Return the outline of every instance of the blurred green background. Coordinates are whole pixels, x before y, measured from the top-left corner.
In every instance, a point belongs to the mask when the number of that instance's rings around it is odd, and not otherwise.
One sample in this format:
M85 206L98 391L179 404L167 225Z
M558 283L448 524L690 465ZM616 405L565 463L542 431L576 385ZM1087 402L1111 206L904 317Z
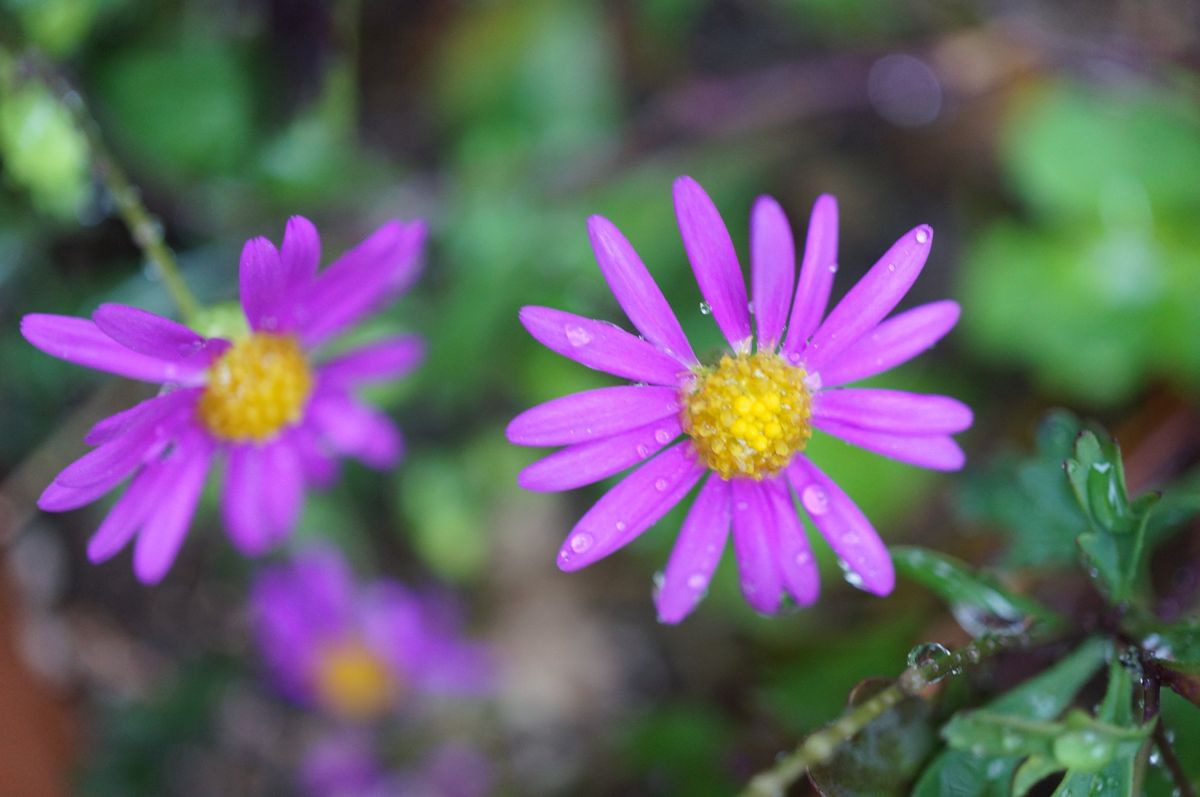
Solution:
M613 382L538 347L516 323L521 304L541 304L624 322L589 253L584 220L598 212L624 230L664 289L703 357L721 343L700 302L675 226L669 188L675 175L692 174L710 191L745 259L749 206L760 192L780 199L801 239L811 203L823 191L839 196L842 232L836 300L903 231L927 221L938 233L931 261L903 307L948 296L963 303L963 323L937 350L877 382L958 396L976 408L966 474L946 476L896 464L817 436L810 452L860 504L886 539L933 546L985 565L1007 559L1036 568L1064 553L1023 554L992 532L1021 523L1029 492L983 501L980 484L1007 482L1045 407L1067 404L1116 428L1138 490L1165 479L1196 451L1200 348L1200 126L1197 6L1163 1L894 3L878 0L409 2L0 0L0 42L38 48L80 92L163 228L202 301L235 300L237 252L255 234L279 239L288 215L302 213L318 223L327 261L387 218L428 218L433 232L418 287L361 334L416 330L430 341L429 360L413 379L373 394L407 432L410 454L393 476L349 466L336 489L310 499L297 540L335 539L363 570L458 587L478 633L498 648L503 678L493 705L461 722L495 761L503 795L726 795L804 732L836 715L859 679L898 673L915 642L964 638L921 589L903 586L886 602L856 592L829 566L818 606L772 620L757 617L740 598L728 556L710 596L681 627L658 627L651 602L652 574L663 567L682 513L676 511L624 553L573 576L553 567L558 542L603 486L562 495L524 494L514 474L539 454L505 443L502 428L516 411L563 393ZM0 418L0 541L7 551L8 633L56 718L41 730L48 770L68 773L52 788L93 795L287 794L308 721L260 685L240 603L254 563L240 560L223 538L209 498L167 582L151 590L135 584L127 555L95 568L82 552L103 505L62 516L34 515L31 501L52 474L83 451L79 431L145 391L42 356L16 334L26 311L88 315L100 301L123 301L168 314L174 310L89 171L86 148L63 109L12 62L0 62ZM0 711L0 753L21 719ZM1052 467L1025 479L1035 492L1057 477Z

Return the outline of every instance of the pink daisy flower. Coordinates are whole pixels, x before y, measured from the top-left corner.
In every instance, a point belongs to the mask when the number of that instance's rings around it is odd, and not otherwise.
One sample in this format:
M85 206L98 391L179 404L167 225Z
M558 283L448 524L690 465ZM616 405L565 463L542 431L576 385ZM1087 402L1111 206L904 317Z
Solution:
M950 300L926 304L886 319L915 281L931 251L932 229L920 225L896 242L829 314L825 313L837 264L837 208L832 196L820 196L814 207L797 283L793 237L780 206L768 196L757 199L751 218L751 286L753 325L742 272L728 232L712 201L695 180L683 176L674 183L675 208L683 242L705 302L730 347L712 364L699 361L663 295L629 243L611 222L596 215L589 219L589 235L599 266L614 295L640 336L603 322L544 307L523 307L519 319L539 342L576 362L639 384L589 390L550 401L518 415L506 429L510 442L531 446L567 446L522 470L518 483L534 491L561 491L592 483L637 465L578 521L562 545L557 562L565 572L584 568L631 542L703 482L680 531L654 601L664 622L678 623L703 598L731 532L743 594L759 613L776 613L785 594L801 605L811 604L819 593L819 572L793 501L795 496L839 558L852 584L882 596L894 588L894 569L885 545L856 504L803 453L814 429L893 459L939 470L961 469L965 455L950 435L970 427L973 413L963 403L948 397L843 385L886 371L929 348L956 324L960 307Z
M188 327L132 306L102 304L90 319L32 313L21 320L21 332L30 343L55 358L162 386L158 395L96 424L84 441L97 447L59 473L37 501L44 511L66 511L91 503L132 477L88 545L88 558L97 563L112 557L136 536L133 568L143 583L159 582L172 564L186 533L213 460L225 459L222 513L233 543L247 555L260 554L287 535L300 513L306 487L327 485L336 477L336 455L352 456L377 469L393 466L403 453L400 433L386 416L358 401L353 390L366 383L397 377L411 370L423 356L423 343L416 337L401 336L384 339L335 357L321 357L322 346L406 288L418 274L425 225L389 222L318 274L321 242L313 224L296 216L289 221L280 251L264 237L247 241L240 261L240 295L249 333L239 339L205 338Z

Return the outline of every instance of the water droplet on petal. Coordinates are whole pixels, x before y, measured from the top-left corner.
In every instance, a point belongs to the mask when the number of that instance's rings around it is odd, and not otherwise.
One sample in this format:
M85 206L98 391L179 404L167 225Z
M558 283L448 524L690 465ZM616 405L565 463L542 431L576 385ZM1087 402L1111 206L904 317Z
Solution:
M748 503L744 501L737 501L736 504L736 508L740 511L744 511L748 509Z
M619 531L625 531L628 525L623 521L617 521L615 524L615 528Z
M702 573L695 573L687 578L686 583L687 587L693 591L698 592L706 588L708 581L708 577Z
M806 510L814 515L823 515L829 510L829 495L827 490L819 485L811 484L804 488L801 494L801 501Z
M924 244L928 242L929 238L927 231L924 229L920 229L916 231L915 238L917 243Z
M795 564L802 567L806 566L811 562L812 558L811 554L807 551L801 551L796 554L794 558Z
M857 589L864 589L864 580L862 576L843 560L839 559L837 563L843 574L843 578L848 584Z
M896 265L893 263L889 263L887 267L889 272L894 272L896 269Z
M642 444L638 444L635 449L636 454L639 458L644 459L649 456L649 449L646 445Z
M591 548L594 542L594 537L589 533L583 531L572 536L569 543L572 550L576 553L580 554L584 553Z
M709 315L712 313L712 309L711 305L706 302L701 302L699 306L700 312L704 315Z
M571 324L564 325L564 331L569 343L573 346L578 347L585 346L593 340L593 334L586 329L580 326Z
M668 429L663 428L657 430L654 435L656 441L661 444L666 444L674 437Z
M829 270L832 274L837 272L839 267L838 264L834 263L829 265Z
M662 492L666 491L669 486L669 482L665 479L659 478L655 483L655 488L658 492Z

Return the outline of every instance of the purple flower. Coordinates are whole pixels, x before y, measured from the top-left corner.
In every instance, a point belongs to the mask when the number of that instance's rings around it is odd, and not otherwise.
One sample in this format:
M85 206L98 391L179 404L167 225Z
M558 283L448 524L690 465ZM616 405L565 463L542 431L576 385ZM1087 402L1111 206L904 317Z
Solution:
M205 338L185 326L134 307L105 303L88 319L33 313L22 318L21 332L35 347L62 360L164 386L157 396L97 423L84 439L96 448L59 473L37 501L44 511L65 511L89 504L133 477L89 543L88 558L99 563L118 553L135 535L134 570L142 582L155 583L166 574L182 543L213 459L226 459L221 511L234 544L247 555L259 554L286 537L300 513L306 487L328 485L335 477L337 455L352 456L377 469L393 466L403 453L401 435L387 417L355 399L354 390L364 384L397 377L411 370L423 356L423 343L416 337L390 337L334 357L321 357L322 346L408 287L418 272L425 226L391 221L319 273L320 243L316 228L304 217L291 218L280 251L266 238L254 238L244 246L240 268L241 303L250 331L240 339Z
M775 613L785 593L800 605L812 604L819 591L818 570L792 499L795 495L844 565L852 583L881 596L894 589L894 569L885 545L855 503L803 453L814 428L884 456L929 468L955 471L965 459L951 435L971 426L971 410L950 397L841 386L886 371L929 348L956 324L960 308L950 300L923 305L886 319L915 281L929 254L933 232L921 225L900 239L826 316L836 264L837 210L834 198L822 195L814 206L797 283L793 238L781 207L769 196L757 199L751 218L751 291L754 329L742 272L729 235L712 201L692 178L680 177L673 188L678 223L703 299L730 347L716 363L701 364L661 292L629 243L611 222L595 215L588 221L591 242L604 277L640 337L607 323L544 307L523 307L520 321L539 342L578 363L642 384L590 390L546 402L517 416L506 429L510 442L532 446L567 446L522 470L518 483L533 491L560 491L592 483L636 465L636 469L605 494L571 529L558 555L559 568L570 572L587 566L631 542L704 481L682 527L655 599L661 620L674 623L686 616L704 595L731 531L743 593L756 611Z
M317 797L483 797L491 791L493 779L491 762L473 748L460 742L447 742L434 747L416 767L393 773L378 755L370 735L357 729L343 730L322 739L306 752L299 779L305 792Z
M459 638L460 621L448 602L435 596L415 594L392 580L380 580L360 586L339 553L325 547L301 554L291 564L265 569L254 583L251 601L258 647L280 689L297 702L318 708L347 721L365 722L386 716L403 704L421 696L479 693L488 687L489 665L483 646Z

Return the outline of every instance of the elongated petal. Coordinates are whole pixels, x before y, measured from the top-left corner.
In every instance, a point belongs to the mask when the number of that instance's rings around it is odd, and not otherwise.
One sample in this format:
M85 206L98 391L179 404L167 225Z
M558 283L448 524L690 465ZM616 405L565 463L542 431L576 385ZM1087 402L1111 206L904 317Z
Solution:
M117 437L143 413L155 411L155 407L164 396L156 395L99 421L90 429L84 437L84 442L89 445L97 446L110 441Z
M243 248L240 264L240 298L244 313L251 329L262 331L278 331L290 328L290 319L283 315L283 303L286 298L286 280L279 253L272 242L262 236L247 241Z
M782 350L795 363L808 339L818 327L825 313L837 268L838 236L838 211L836 199L830 195L822 195L815 201L810 218L802 264L789 319L787 333Z
M405 290L419 272L421 253L427 230L423 223L404 224L394 221L385 224L361 243L344 254L317 276L301 294L292 309L302 340L306 347L318 346L356 323L389 299Z
M675 388L654 387L617 386L585 391L554 399L524 412L512 420L506 430L509 441L519 445L540 446L573 444L619 434L677 414L681 410Z
M877 430L899 435L914 435L921 436L956 433L964 430L971 425L973 418L970 408L958 400L946 396L920 394L884 389L852 388L818 392L814 399L813 418L822 421L832 421L865 429Z
M674 196L676 215L683 242L703 297L711 308L713 317L732 348L739 350L744 348L751 334L745 283L729 233L714 204L695 179L686 176L677 178L674 184Z
M198 354L204 349L205 339L186 326L136 307L107 303L99 306L93 314L93 320L102 332L129 349L165 361L183 361Z
M787 477L814 524L840 559L854 576L855 585L880 596L890 594L895 584L894 568L888 551L871 524L851 499L825 474L804 456L797 456L787 470Z
M203 361L167 361L131 350L100 330L92 320L65 316L42 314L28 314L21 319L21 333L32 345L51 356L79 365L141 381L164 383L189 380L202 376L207 366Z
M588 221L589 236L597 262L611 291L633 325L645 338L684 365L689 366L696 364L697 359L674 313L632 246L612 223L600 216L591 216Z
M411 334L382 339L353 350L330 360L320 367L319 377L323 384L341 387L350 387L378 381L395 379L411 371L424 359L426 347L422 339Z
M139 580L147 584L156 583L162 579L174 561L188 529L201 493L212 454L212 445L198 433L183 439L162 466L164 471L161 475L163 489L159 494L157 503L137 538L134 549L134 570Z
M815 427L846 442L896 460L931 469L947 471L960 470L965 462L965 456L962 450L951 437L944 435L912 436L863 429L832 420L814 419Z
M767 196L758 197L752 211L751 233L752 295L759 349L772 349L780 340L788 313L790 299L795 282L795 246L790 227L782 209L775 200Z
M378 469L386 469L396 465L403 453L403 440L400 432L387 416L352 399L342 396L328 396L312 400L310 411L313 422L326 440L336 451L358 459L368 466Z
M303 475L298 454L286 438L264 448L264 475L268 482L265 494L265 515L276 536L282 540L292 530L303 506Z
M292 434L292 442L298 455L306 483L319 487L328 487L336 480L338 469L337 461L320 441L316 432L308 428L299 428Z
M274 530L265 517L263 492L270 487L264 481L264 454L258 446L244 444L231 447L228 452L221 503L222 518L230 538L239 551L249 556L255 556L263 553L275 543Z
M526 489L541 492L552 492L566 490L593 483L623 470L650 457L681 434L682 428L678 417L669 417L628 432L565 448L526 467L518 476L518 484Z
M707 592L712 577L727 544L731 525L731 496L729 483L712 473L701 488L681 528L664 573L662 584L654 596L660 622L675 624L679 622L690 613Z
M292 216L286 226L281 248L280 255L285 290L289 295L306 285L316 274L319 264L321 249L319 234L312 222L302 216Z
M779 548L774 509L758 482L739 478L732 480L732 517L733 539L742 591L747 601L755 610L765 614L774 614L779 608L782 595L782 575L779 562Z
M922 224L896 242L872 268L846 295L815 332L804 354L806 365L810 373L820 373L826 364L835 363L837 357L866 333L873 329L901 300L918 277L928 257L933 237L932 229Z
M882 322L839 356L827 364L821 372L822 385L832 387L860 380L886 371L905 362L930 348L953 328L960 315L959 305L952 301L939 301L911 309Z
M135 535L157 504L160 492L163 488L161 481L163 466L160 461L149 464L135 476L123 494L119 497L106 517L88 543L87 554L90 562L99 563L110 558L120 551Z
M679 361L637 337L607 322L597 321L550 308L527 306L520 311L520 321L534 338L553 351L591 368L635 381L674 386L679 383L680 373L687 373Z
M568 535L559 552L558 565L563 571L574 571L587 566L629 543L652 525L681 500L706 471L697 461L688 441L682 441L632 472L603 496L578 522Z
M779 541L779 561L784 587L799 606L807 606L815 602L819 594L820 582L819 570L808 541L805 530L794 505L785 479L781 478L762 483L774 512Z

